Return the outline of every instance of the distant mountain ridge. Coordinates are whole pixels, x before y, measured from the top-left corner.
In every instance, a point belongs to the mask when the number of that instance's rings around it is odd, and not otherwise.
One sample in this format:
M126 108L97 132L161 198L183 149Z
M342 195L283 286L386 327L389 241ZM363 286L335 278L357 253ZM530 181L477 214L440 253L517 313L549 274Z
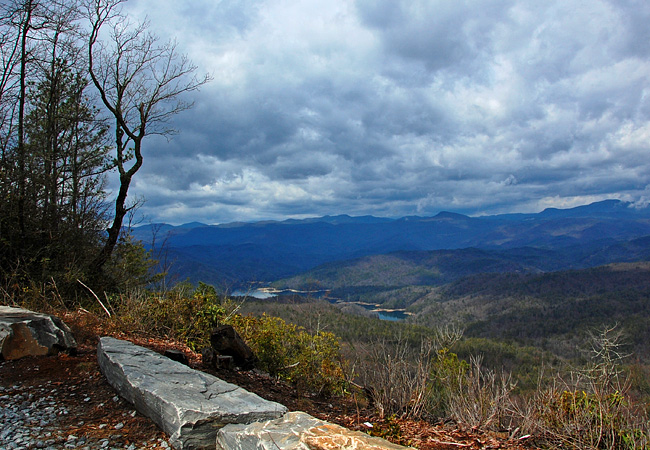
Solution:
M175 226L164 224L144 225L133 229L133 236L150 246L153 240L158 243L165 242L167 258L176 262L171 269L177 278L231 286L241 285L251 281L273 281L294 276L313 269L323 264L397 252L420 252L474 248L493 253L489 257L496 257L498 251L518 253L516 249L527 248L553 252L545 263L525 261L533 252L523 251L519 260L509 260L508 264L522 264L523 270L556 270L549 261L557 260L556 267L583 267L647 257L650 239L638 239L650 235L650 208L634 208L632 204L615 199L568 209L550 208L535 214L512 214L472 217L450 212L442 212L432 217L414 216L392 219L369 216L355 217L344 215L295 220L207 225L198 223ZM507 266L502 253L498 258Z

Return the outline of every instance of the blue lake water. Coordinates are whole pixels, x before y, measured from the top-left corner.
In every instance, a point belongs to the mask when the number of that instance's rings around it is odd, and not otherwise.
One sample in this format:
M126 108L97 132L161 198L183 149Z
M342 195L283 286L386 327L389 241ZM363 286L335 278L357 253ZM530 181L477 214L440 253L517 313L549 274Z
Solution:
M296 295L304 297L321 298L329 291L303 291L288 289L279 290L272 288L255 288L257 289L243 290L236 290L231 293L232 296L243 297L250 297L258 299L266 299L276 297L282 295Z
M251 297L257 299L265 299L272 298L276 296L276 294L269 292L257 290L241 291L243 290L236 290L231 293L231 296L240 297Z
M236 290L231 293L232 296L243 297L249 297L262 300L276 297L282 295L296 295L315 298L321 298L326 295L329 291L302 291L286 289L284 290L278 290L271 288L258 288L245 291L243 290ZM399 310L383 311L378 305L362 304L359 305L366 309L377 313L380 320L393 321L395 322L405 320L408 316L404 310ZM336 301L329 300L335 303Z
M405 320L409 316L403 311L377 311L379 319L389 321L394 321L396 322Z

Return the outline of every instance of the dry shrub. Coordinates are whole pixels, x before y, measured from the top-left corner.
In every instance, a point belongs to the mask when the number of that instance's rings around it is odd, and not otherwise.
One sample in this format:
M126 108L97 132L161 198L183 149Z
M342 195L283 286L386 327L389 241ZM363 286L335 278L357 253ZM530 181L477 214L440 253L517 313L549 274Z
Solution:
M593 351L594 361L586 370L574 371L568 380L558 376L549 387L540 387L525 409L522 419L522 429L539 437L550 446L574 449L650 449L650 419L646 411L634 404L629 395L630 386L629 378L621 369L620 361L625 356L620 353L621 335L609 327L593 338Z
M423 341L419 350L415 350L404 340L399 338L394 342L383 340L362 351L360 355L361 359L359 365L359 378L369 396L380 417L383 418L395 415L402 417L419 418L422 414L427 403L429 373L435 352L431 341Z
M433 411L445 406L447 397L445 380L460 371L461 364L453 354L447 351L462 335L462 331L452 327L436 330L429 339L421 341L419 347L415 347L399 335L391 341L385 339L375 343L366 348L359 349L356 367L358 377L378 413L381 418L393 416L416 419L431 415Z
M472 357L467 369L459 373L456 380L450 380L447 389L449 393L448 410L448 415L455 420L469 426L485 430L494 430L509 429L512 424L512 419L510 414L511 394L515 386L510 375L503 373L499 375L495 372L481 366L482 361L481 357Z

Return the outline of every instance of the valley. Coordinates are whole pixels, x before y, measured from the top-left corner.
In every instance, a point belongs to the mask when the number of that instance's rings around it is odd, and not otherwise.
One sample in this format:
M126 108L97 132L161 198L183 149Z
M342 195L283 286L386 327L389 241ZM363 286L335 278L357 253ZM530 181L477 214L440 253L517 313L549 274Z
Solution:
M482 354L488 366L514 368L522 379L531 379L534 367L588 361L590 335L607 327L616 327L624 339L626 354L631 354L639 366L650 367L650 211L614 200L564 210L549 209L536 214L514 214L480 218L444 212L430 218L408 217L397 219L340 216L294 221L218 225L158 226L158 234L165 232L165 248L152 246L146 239L153 226L134 228L133 235L148 244L154 255L163 255L172 262L168 276L192 282L202 281L213 285L221 292L242 296L242 312L274 315L313 331L325 328L353 346L400 334L415 343L431 330L452 326L465 333L458 355Z

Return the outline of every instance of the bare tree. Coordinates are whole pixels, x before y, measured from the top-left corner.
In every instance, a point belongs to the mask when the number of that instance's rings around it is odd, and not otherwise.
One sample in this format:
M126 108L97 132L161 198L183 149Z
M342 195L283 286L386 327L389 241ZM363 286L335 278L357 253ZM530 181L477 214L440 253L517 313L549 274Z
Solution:
M211 79L209 75L200 78L195 75L196 68L185 55L179 55L175 42L161 43L158 37L148 31L148 22L133 26L121 12L121 0L90 0L86 6L90 23L88 39L88 63L91 80L98 91L104 105L115 120L115 163L119 173L120 185L115 202L115 214L105 244L94 262L95 270L100 271L111 255L117 243L124 218L129 209L126 203L129 188L133 177L143 164L142 143L145 136L153 134L168 134L174 131L166 124L172 116L193 106L181 98L183 94L197 89ZM105 34L111 37L102 41Z
M4 163L6 156L7 149L12 133L14 115L16 108L16 90L18 86L18 80L16 77L16 73L19 61L20 43L21 42L19 29L15 24L15 10L14 5L4 4L0 7L0 139L1 157L0 162Z
M0 206L3 212L0 216L0 234L6 242L13 221L9 217L14 216L13 203L8 200L16 195L14 177L16 171L14 153L10 149L15 138L15 118L18 110L17 105L19 89L19 80L18 71L20 64L21 33L16 18L18 14L16 5L12 3L1 3L0 8L0 191L3 195L0 199ZM7 247L2 247L3 253L7 253ZM12 244L15 239L9 239Z

